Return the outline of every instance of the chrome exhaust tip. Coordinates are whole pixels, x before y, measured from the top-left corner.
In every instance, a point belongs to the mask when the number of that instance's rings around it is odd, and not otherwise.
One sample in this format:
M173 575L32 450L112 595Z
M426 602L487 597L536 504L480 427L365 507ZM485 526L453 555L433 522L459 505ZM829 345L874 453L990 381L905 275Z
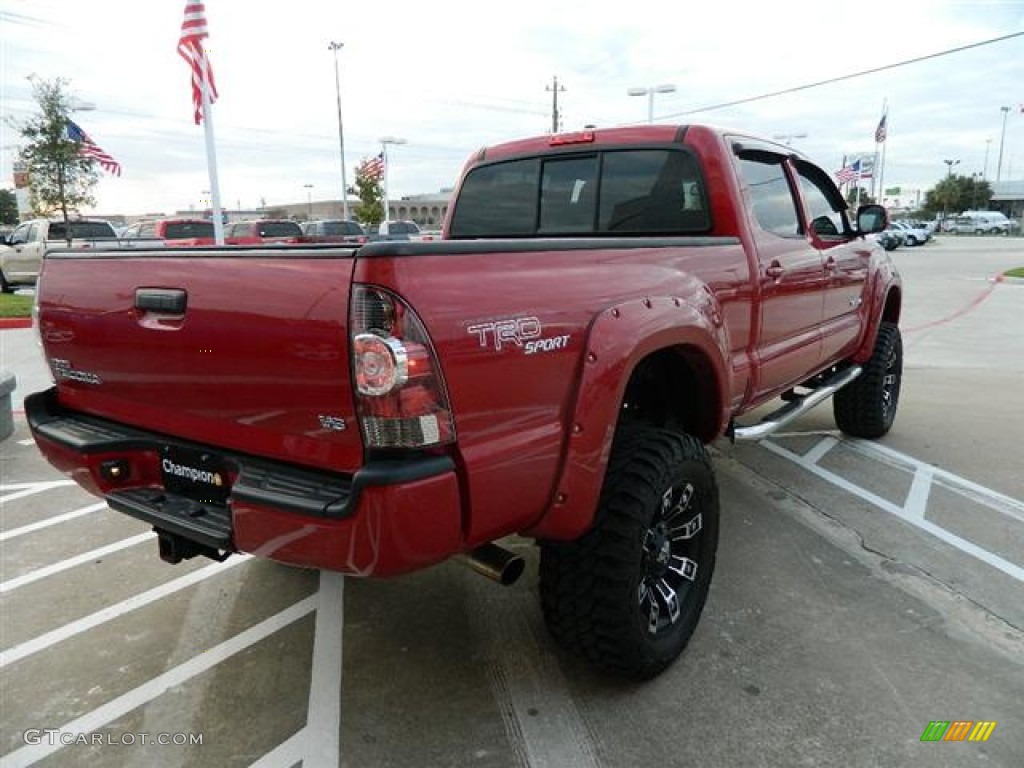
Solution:
M456 557L461 562L480 574L504 586L510 586L515 583L522 574L525 567L525 561L521 556L493 543L487 543Z

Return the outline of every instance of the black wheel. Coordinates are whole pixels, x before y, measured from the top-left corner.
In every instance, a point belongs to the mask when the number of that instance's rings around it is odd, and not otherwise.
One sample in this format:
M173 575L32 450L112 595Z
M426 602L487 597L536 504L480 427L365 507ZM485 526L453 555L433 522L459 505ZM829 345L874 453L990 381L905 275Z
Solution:
M892 425L897 411L902 379L902 343L899 328L893 323L884 322L880 325L872 357L864 366L864 370L860 377L836 393L833 399L834 415L838 427L845 433L853 436L872 439L880 437L888 432Z
M620 425L608 466L593 528L574 542L541 542L540 588L544 618L551 633L561 645L600 666L641 680L660 674L683 651L697 624L710 587L718 538L718 492L709 458L703 445L693 437L673 431L640 425Z
M909 235L907 238L907 244L910 246L916 246L918 243L917 239L914 235Z
M0 269L0 292L5 293L3 294L14 293L15 287L9 283L3 273Z

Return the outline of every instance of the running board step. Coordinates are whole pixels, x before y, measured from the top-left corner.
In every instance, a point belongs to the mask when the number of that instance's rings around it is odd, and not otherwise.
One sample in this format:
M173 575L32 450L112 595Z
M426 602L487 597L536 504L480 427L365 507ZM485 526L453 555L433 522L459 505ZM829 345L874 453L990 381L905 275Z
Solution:
M759 423L749 426L733 426L728 436L734 441L754 441L763 439L816 406L861 375L863 370L861 366L855 365L839 371L806 395L796 396L782 407L768 415Z

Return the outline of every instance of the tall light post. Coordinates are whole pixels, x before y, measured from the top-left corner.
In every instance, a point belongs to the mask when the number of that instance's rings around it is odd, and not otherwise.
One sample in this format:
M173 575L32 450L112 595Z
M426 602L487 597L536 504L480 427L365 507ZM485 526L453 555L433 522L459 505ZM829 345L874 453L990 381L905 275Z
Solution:
M398 138L390 136L380 137L382 148L383 172L382 180L383 214L383 225L379 232L382 234L387 234L387 223L389 219L388 184L389 164L387 154L387 145L401 145L406 144L405 138Z
M952 167L960 163L959 159L946 159L943 161L947 166L947 179L951 178L952 172Z
M338 58L338 52L345 44L338 42L331 42L328 49L334 52L334 62L336 86L337 112L339 140L339 150L341 165L342 189L342 210L344 219L350 219L347 195L347 179L345 159L340 91L340 78Z
M999 108L1003 114L1002 128L997 166L997 175L996 182L998 183L1001 179L1001 170L1005 137L1006 124L1008 115L1011 107L1003 106Z
M312 221L312 216L311 191L314 185L310 183L302 185L307 191L307 221Z
M987 166L988 162L991 140L990 138L986 140L986 145L984 158L983 171L982 170L983 179L987 179Z
M632 87L627 90L627 94L631 96L648 96L648 124L653 124L654 120L654 97L655 93L671 93L676 91L676 86L673 84L663 84L663 85L648 87Z

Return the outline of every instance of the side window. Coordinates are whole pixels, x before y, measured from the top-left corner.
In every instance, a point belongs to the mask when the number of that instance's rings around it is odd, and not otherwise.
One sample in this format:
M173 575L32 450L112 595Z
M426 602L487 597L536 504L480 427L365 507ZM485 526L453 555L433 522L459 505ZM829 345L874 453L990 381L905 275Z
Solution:
M539 234L568 233L593 233L596 199L597 155L592 156L552 159L544 162L541 185Z
M155 237L156 233L156 222L148 222L139 226L138 233L139 237Z
M602 172L599 229L604 232L623 233L666 233L693 234L705 231L711 226L702 179L692 154L677 150L623 150L605 154Z
M452 237L489 237L533 235L535 231L540 162L538 158L532 158L478 167L469 173L460 189L450 227Z
M839 201L834 199L835 194L829 187L831 182L820 177L824 174L801 162L796 164L801 190L807 208L810 229L818 236L827 239L841 238L848 234L850 230L844 207L839 207Z
M38 225L30 224L26 224L18 227L12 232L10 240L12 244L23 244L29 242L30 229L35 227Z
M802 232L793 196L782 165L783 157L751 152L751 155L741 155L738 159L740 173L748 188L754 216L761 228L768 232L785 237L800 236Z

